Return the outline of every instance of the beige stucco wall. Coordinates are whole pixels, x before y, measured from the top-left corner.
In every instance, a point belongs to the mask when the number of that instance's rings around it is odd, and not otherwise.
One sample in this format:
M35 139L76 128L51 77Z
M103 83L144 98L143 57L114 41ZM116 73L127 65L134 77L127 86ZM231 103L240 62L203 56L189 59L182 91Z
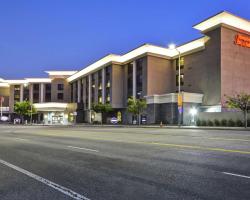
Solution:
M147 78L146 76L147 84L147 96L157 94L162 94L169 93L173 92L174 88L175 75L173 65L172 67L171 61L166 59L153 56L147 56Z
M205 34L211 38L205 45L205 49L189 55L184 56L185 60L185 65L183 70L184 74L184 85L182 88L185 92L189 92L200 93L204 94L203 101L203 105L215 105L220 104L221 100L221 88L220 83L221 85L220 70L220 51L221 47L220 43L221 33L220 28L214 30ZM175 75L173 79L176 79ZM175 67L175 61L174 64Z

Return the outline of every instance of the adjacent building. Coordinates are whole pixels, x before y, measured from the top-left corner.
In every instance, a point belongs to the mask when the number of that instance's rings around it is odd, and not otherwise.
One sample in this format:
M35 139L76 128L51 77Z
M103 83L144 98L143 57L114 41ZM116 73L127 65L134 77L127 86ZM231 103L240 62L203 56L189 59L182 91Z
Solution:
M43 120L47 122L53 122L56 118L49 114L56 111L45 106L53 103L53 107L55 104L65 105L64 110L60 110L63 121L69 118L66 107L70 108L73 113L76 114L76 122L93 122L94 118L94 114L91 110L92 103L109 103L114 108L114 112L107 117L107 121L111 117L121 115L122 123L132 123L133 117L126 111L128 97L139 98L145 98L148 105L143 117L147 124L161 123L177 124L178 114L177 98L178 84L178 67L180 61L181 69L180 77L183 102L183 109L182 122L185 124L190 124L190 117L189 110L195 107L201 112L210 112L216 113L227 112L225 105L225 95L232 95L242 92L250 93L250 21L236 16L227 12L221 12L199 23L193 27L203 35L199 38L179 46L175 50L149 44L145 44L123 55L110 54L97 61L77 72L58 73L54 72L49 72L49 78L44 80L28 79L20 81L5 81L9 86L9 112L13 113L13 105L15 101L21 101L26 98L32 101L43 115ZM47 89L52 92L50 95L46 93ZM47 96L51 101L46 101ZM59 86L62 82L64 86ZM179 52L181 56L179 60ZM60 92L62 88L64 92Z

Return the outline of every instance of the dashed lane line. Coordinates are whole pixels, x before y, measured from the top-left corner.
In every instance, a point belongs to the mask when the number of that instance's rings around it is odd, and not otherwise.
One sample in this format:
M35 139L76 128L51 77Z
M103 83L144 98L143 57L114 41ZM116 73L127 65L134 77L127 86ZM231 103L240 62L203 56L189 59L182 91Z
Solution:
M90 199L78 193L77 193L70 189L60 185L56 183L44 178L37 175L24 169L14 165L8 162L1 159L0 158L0 163L10 168L28 176L56 190L74 199L79 200L90 200Z

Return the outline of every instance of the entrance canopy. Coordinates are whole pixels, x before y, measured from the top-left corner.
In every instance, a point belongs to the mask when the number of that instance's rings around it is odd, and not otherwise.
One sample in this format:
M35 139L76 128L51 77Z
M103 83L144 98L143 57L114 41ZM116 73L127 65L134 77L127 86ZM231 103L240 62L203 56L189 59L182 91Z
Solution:
M50 112L54 111L55 112L59 111L63 112L66 111L67 107L68 104L66 103L55 103L51 102L49 103L38 103L34 104L34 106L38 112Z

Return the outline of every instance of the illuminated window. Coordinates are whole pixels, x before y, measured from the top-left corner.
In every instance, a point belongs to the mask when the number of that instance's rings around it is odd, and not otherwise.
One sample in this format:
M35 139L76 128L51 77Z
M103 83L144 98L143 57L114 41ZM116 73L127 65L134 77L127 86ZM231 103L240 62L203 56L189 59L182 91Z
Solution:
M180 81L182 87L184 84L184 74L181 74L180 77ZM179 86L179 75L176 75L176 86Z
M184 57L181 57L180 60L180 68L183 69L184 67L185 62ZM180 69L179 68L179 59L180 58L176 59L176 70Z

